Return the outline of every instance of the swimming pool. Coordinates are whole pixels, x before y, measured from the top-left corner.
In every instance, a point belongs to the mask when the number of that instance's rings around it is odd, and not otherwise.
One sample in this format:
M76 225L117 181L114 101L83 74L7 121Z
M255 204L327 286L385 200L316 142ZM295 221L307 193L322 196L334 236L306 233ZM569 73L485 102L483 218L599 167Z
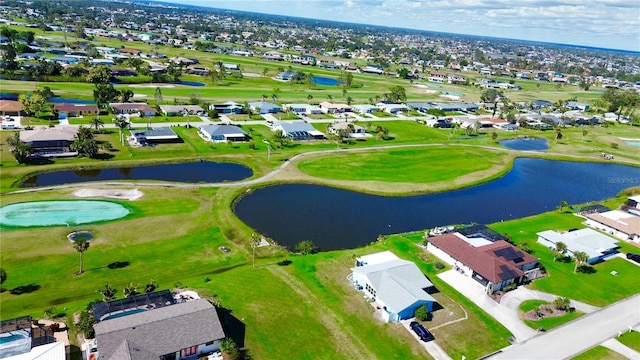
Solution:
M128 209L121 205L113 202L105 201L83 200L71 200L69 201L42 201L19 203L7 205L0 208L0 226L20 227L65 225L67 226L119 219L125 216L129 213Z

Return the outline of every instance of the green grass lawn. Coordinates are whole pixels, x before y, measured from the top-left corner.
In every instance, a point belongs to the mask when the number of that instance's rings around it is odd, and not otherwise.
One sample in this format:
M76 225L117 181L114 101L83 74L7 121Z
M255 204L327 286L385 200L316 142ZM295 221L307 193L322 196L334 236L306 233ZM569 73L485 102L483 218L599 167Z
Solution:
M391 182L403 182L426 183L452 179L465 174L488 169L504 160L504 153L485 150L445 147L423 147L425 148L394 149L371 152L350 154L344 153L310 159L300 163L299 168L304 172L315 177L348 180L375 180ZM455 156L451 154L455 152Z
M627 359L627 358L618 353L603 346L597 346L581 354L572 358L572 360L623 360Z
M640 352L640 332L633 330L635 331L626 331L620 336L615 339L617 340L626 346L638 352Z
M597 306L604 306L620 300L637 293L638 289L636 279L640 277L640 268L624 259L616 258L592 266L593 273L573 273L575 263L560 261L553 261L553 254L549 249L537 242L537 232L547 230L566 231L572 228L583 228L582 218L575 216L570 212L551 211L537 216L491 224L491 228L503 234L507 234L516 244L527 243L532 250L532 255L539 258L549 275L536 280L529 286L534 289L566 297ZM617 199L617 204L623 203L624 198ZM618 276L611 275L611 271L616 271ZM623 247L627 245L622 242Z
M537 330L541 327L546 330L549 330L553 328L578 318L585 314L577 311L568 312L560 316L552 316L554 317L547 316L540 319L536 321L532 320L524 320L525 324L533 329ZM546 305L550 303L538 300L529 300L520 304L519 311L523 314L541 305Z

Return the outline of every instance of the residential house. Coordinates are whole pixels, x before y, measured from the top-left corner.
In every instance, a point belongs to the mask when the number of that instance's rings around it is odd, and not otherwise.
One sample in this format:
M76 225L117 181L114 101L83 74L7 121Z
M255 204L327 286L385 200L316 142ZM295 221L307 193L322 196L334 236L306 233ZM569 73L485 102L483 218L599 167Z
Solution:
M147 117L156 115L156 111L150 106L146 103L109 103L109 106L114 114L128 114L133 115L138 114L138 115Z
M640 195L635 195L637 196L633 196L629 197L626 203L626 205L636 210L640 210ZM636 213L639 215L640 215L640 213Z
M143 145L163 143L174 143L182 141L180 137L175 133L171 127L160 127L155 129L137 130L131 130L131 136L130 140L139 145Z
M590 109L590 105L586 103L583 103L575 101L567 101L564 106L572 110L586 111Z
M199 127L198 133L205 141L216 142L234 142L247 141L249 138L248 134L239 127L232 125L205 125Z
M251 102L248 104L251 111L255 113L264 114L277 113L281 111L280 107L276 104L271 103L263 101L259 101L261 102Z
M181 116L194 115L201 116L205 114L205 110L200 107L201 106L195 105L160 105L159 107L162 113L166 116Z
M368 137L372 137L372 135L366 132L365 128L356 124L345 122L335 122L328 126L327 130L332 134L337 135L341 131L347 131L347 137L352 138L359 139L363 139Z
M54 105L54 111L58 116L62 113L66 114L67 117L94 116L97 115L99 111L98 107L94 105L78 104L60 103Z
M400 104L391 102L387 102L383 101L384 102L377 102L376 107L381 111L388 112L386 113L396 114L407 110L407 106L403 104Z
M357 289L364 292L366 296L370 298L381 307L382 314L388 322L398 321L414 317L415 310L424 305L429 311L433 311L433 305L437 301L427 292L433 290L433 285L414 263L400 258L388 251L358 257L355 261L355 267L351 268L352 273L349 277Z
M484 286L485 292L490 294L503 289L507 286L519 284L536 279L540 276L538 259L503 240L493 242L483 237L468 237L455 232L428 238L427 250L463 274L470 277Z
M273 124L272 129L274 131L281 131L283 137L288 137L294 140L321 140L326 138L325 134L321 132L316 129L310 124L304 121L298 121L292 122L280 121Z
M219 353L221 340L226 337L215 307L206 299L196 299L189 301L177 302L166 289L165 291L139 295L132 297L94 305L94 316L97 322L94 326L98 355L101 360L138 359L183 360L200 358L208 354Z
M346 104L334 104L327 101L324 101L319 104L319 106L323 113L328 114L338 114L347 112L351 112L352 110L351 106Z
M546 100L534 100L530 102L530 106L532 110L540 110L544 108L551 108L555 105L551 102Z
M238 103L231 101L229 101L224 103L218 104L210 104L209 106L209 110L214 110L219 114L241 114L244 110L242 105Z
M447 77L448 82L452 84L465 84L467 81L466 77L462 75L458 74L449 74Z
M40 157L57 157L76 156L79 152L71 150L71 146L78 131L77 127L65 126L57 126L59 127L41 128L21 131L19 135L21 140L29 145L33 151L33 156Z
M444 83L447 77L445 73L433 71L431 71L429 75L428 80L430 82Z
M284 111L290 111L297 114L322 114L322 110L317 106L306 104L283 104L282 107Z
M368 65L362 68L361 68L360 72L365 73L373 74L377 74L380 75L384 73L384 71L382 68L382 67L374 65Z
M56 339L53 331L43 326L39 325L37 321L28 316L23 316L18 318L2 320L0 324L0 359L9 360L65 360L66 354L66 349L65 342Z
M141 52L141 50L128 48L120 48L119 51L120 54L128 55L139 56Z
M589 228L586 228L562 233L551 230L542 231L537 233L538 237L538 242L546 246L551 250L555 249L558 243L561 242L565 244L567 248L567 255L572 256L579 251L586 253L588 256L588 264L594 264L603 260L617 253L618 241L608 236Z
M0 100L0 115L5 116L20 116L21 113L23 108L22 109L22 105L19 101L11 100Z
M352 110L356 112L364 115L365 114L370 114L374 113L378 111L378 109L376 106L367 104L361 104L357 105L351 105Z
M619 210L614 210L606 212L587 214L585 224L591 227L605 232L615 237L623 240L630 241L640 244L640 216L630 212Z

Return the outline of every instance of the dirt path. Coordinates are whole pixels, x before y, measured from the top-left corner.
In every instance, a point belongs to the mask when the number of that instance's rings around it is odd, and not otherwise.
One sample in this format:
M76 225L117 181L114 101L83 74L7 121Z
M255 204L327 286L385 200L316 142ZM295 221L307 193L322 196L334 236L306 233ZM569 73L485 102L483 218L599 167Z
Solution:
M328 307L324 307L318 310L318 319L324 326L334 339L339 351L341 351L345 358L352 359L376 359L377 357L367 349L366 345L361 341L357 334L353 332L348 324ZM323 303L317 296L307 289L305 285L296 278L281 267L268 267L272 273L283 281L302 298L306 305L313 307Z

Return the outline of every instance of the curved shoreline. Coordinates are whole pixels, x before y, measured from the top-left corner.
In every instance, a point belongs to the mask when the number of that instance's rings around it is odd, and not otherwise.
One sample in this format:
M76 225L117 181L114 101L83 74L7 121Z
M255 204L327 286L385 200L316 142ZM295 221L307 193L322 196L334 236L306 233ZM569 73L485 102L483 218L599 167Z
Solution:
M598 158L588 158L583 155L553 153L542 151L525 151L500 148L484 145L436 143L432 144L412 144L380 146L361 148L335 149L319 150L300 153L289 158L276 168L257 178L232 182L195 183L151 182L112 181L82 182L25 189L0 193L0 196L30 193L62 189L71 189L77 187L83 187L89 184L97 186L132 186L178 188L198 188L237 187L261 185L268 186L287 183L309 183L340 188L348 190L385 196L406 196L420 194L434 193L456 189L460 189L484 183L503 176L513 167L513 163L516 158L541 158L560 161L597 162L604 162ZM305 174L306 179L293 179L286 176L278 177L284 170L304 157L341 153L362 152L402 148L457 146L507 152L512 160L495 174L469 183L463 183L458 186L439 188L434 191L429 191L423 187L434 186L434 183L412 183L419 189L414 191L381 192L357 186L347 186L344 182L356 182L351 180L346 180L319 178ZM640 167L640 163L633 161L606 162L630 166ZM401 183L386 182L380 181L384 183L402 187ZM458 176L456 179L463 179L474 173ZM482 171L489 171L497 166L495 165L490 168ZM62 169L57 169L53 171L65 171Z

